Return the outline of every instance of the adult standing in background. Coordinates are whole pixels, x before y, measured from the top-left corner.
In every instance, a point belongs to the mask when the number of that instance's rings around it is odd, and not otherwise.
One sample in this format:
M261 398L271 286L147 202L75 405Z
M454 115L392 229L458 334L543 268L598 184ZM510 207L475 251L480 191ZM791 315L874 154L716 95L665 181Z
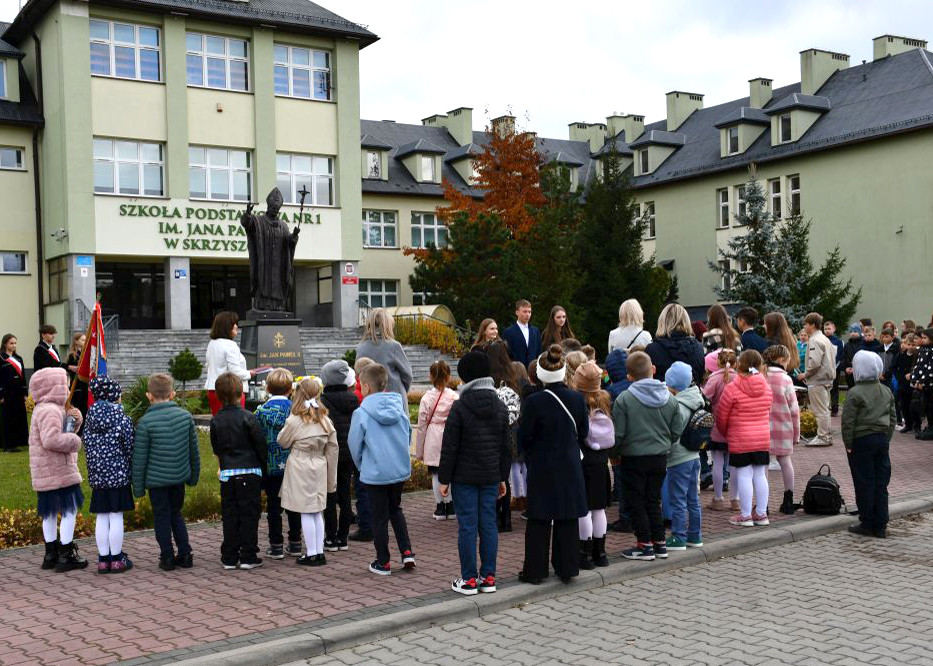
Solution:
M619 310L619 325L609 333L607 354L617 349L627 352L633 346L647 347L652 341L652 336L644 327L644 312L637 299L628 299L621 304Z
M510 355L513 361L518 361L527 367L530 362L538 358L541 352L541 335L539 330L530 323L532 312L532 306L530 302L524 299L520 299L515 304L516 323L509 327L501 334L503 339L508 343Z
M655 340L647 346L646 351L655 367L655 378L663 381L666 372L675 361L682 361L691 367L694 381L700 385L705 369L705 359L702 345L695 339L688 313L682 306L676 303L670 303L663 308L659 317Z
M10 333L4 335L0 344L0 413L2 413L2 450L12 452L28 445L28 426L25 400L28 393L23 359L16 352L18 339Z
M495 340L500 340L497 322L491 318L485 318L481 323L472 347L480 347Z
M768 346L784 345L791 353L784 366L785 371L793 377L798 368L803 369L799 355L793 353L797 348L797 342L783 314L778 312L770 312L764 318L765 335Z
M576 338L570 327L566 311L561 305L555 305L551 310L548 322L543 333L541 342L542 348L546 349L552 344L556 344L560 345L563 340Z
M753 307L742 307L736 314L737 329L741 332L741 342L743 350L752 349L762 354L768 346L766 340L759 335L753 328L757 325L759 314Z
M34 351L33 359L34 363L34 371L47 368L62 368L69 370L66 364L62 363L59 353L54 344L55 338L57 334L57 329L52 325L46 323L39 327L40 341Z
M388 374L387 391L397 392L402 396L404 405L408 405L408 392L413 379L412 367L401 345L394 338L394 319L382 308L376 308L370 311L364 328L363 337L356 350L356 358L366 357L387 368Z
M75 387L71 401L71 405L79 410L83 418L86 417L88 406L88 383L83 381L74 382L77 376L77 370L86 342L86 334L77 331L73 336L66 362L69 378L69 382L73 383Z
M245 383L256 373L247 369L246 361L235 340L239 331L238 322L238 313L230 311L223 311L214 316L210 334L211 340L208 345L206 354L207 376L205 388L208 392L208 400L212 415L216 415L223 406L215 394L215 383L218 377L226 372L230 372L234 374ZM248 391L245 386L240 404L245 405L245 396Z
M738 353L742 348L739 334L732 325L731 318L725 308L719 304L715 304L708 309L707 318L707 331L702 338L706 353L719 349L728 349Z
M831 446L833 442L830 427L830 391L836 375L836 367L835 348L822 331L823 319L818 313L809 313L804 320L804 329L808 335L804 379L807 385L810 407L817 421L817 436L804 443L808 446Z

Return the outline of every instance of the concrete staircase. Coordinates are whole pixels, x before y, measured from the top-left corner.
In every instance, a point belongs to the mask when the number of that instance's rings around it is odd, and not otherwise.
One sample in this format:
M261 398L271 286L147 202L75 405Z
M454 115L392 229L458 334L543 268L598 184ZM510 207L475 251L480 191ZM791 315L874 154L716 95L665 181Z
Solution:
M210 339L208 329L180 331L152 329L148 330L120 330L119 335L119 347L108 350L108 374L126 387L138 377L161 371L167 371L168 360L186 348L190 349L203 364L207 345ZM361 337L361 329L319 328L301 328L301 343L306 367L309 373L318 375L324 363L335 358L342 358L347 350L355 349ZM405 346L405 351L413 369L414 382L420 384L429 383L429 367L434 361L443 358L455 369L455 361L447 356L421 345ZM192 388L203 385L205 372L200 381L189 384Z

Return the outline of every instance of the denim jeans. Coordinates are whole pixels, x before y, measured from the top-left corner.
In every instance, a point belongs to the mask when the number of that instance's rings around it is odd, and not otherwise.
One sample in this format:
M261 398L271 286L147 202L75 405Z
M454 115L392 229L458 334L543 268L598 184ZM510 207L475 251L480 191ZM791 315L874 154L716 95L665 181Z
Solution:
M185 521L181 513L185 496L185 488L184 483L170 486L149 489L149 497L153 512L155 536L160 548L160 558L171 558L175 555L172 542L174 536L178 556L185 556L191 553Z
M685 539L689 536L692 540L699 540L701 532L701 511L698 493L698 488L700 464L699 460L695 459L667 468L666 483L672 523L671 530L671 536L681 539Z
M359 472L354 472L354 492L356 499L357 523L358 530L362 533L371 533L372 529L372 521L369 503L365 484L360 481Z
M497 484L477 485L452 483L453 499L457 514L458 526L458 547L462 579L467 580L477 578L477 556L476 541L479 534L479 549L481 565L479 573L481 578L495 576L498 544L498 534L496 516Z

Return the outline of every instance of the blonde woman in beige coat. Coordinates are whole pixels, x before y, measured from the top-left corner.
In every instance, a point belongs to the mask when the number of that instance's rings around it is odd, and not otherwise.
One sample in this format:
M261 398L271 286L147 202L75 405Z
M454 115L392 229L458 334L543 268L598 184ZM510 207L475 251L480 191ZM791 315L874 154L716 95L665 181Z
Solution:
M280 494L282 506L287 510L300 513L306 553L298 559L298 565L319 566L326 564L324 553L325 530L322 513L326 506L327 494L336 491L338 448L336 429L327 415L327 410L319 401L321 386L316 380L304 378L295 391L291 413L277 438L278 444L284 449L290 449Z

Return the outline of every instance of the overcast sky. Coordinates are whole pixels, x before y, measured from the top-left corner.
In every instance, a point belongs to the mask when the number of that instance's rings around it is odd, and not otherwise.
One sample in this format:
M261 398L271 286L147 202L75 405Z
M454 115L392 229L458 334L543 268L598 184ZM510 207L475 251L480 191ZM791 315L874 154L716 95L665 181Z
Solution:
M872 58L872 38L886 33L933 40L933 2L900 0L772 0L752 3L735 0L656 0L652 2L519 0L321 0L320 4L346 18L366 25L382 39L361 52L361 117L418 123L421 118L462 106L474 107L474 129L482 129L486 120L511 110L525 128L556 138L567 137L567 124L576 121L600 122L614 112L644 114L648 122L665 117L665 92L676 90L705 94L706 107L748 95L748 79L761 76L773 79L775 87L799 81L799 50L814 47L848 53L851 66ZM0 20L12 20L20 0L0 0Z

